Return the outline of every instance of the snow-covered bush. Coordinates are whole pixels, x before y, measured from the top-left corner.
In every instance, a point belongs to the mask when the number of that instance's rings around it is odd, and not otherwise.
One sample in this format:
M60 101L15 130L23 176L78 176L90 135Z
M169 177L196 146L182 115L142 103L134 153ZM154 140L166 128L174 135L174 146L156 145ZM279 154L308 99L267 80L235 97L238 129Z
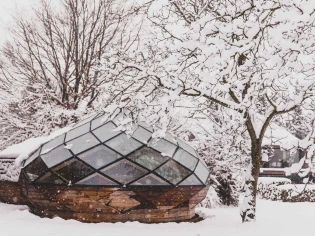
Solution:
M258 189L257 189L259 197L265 199L276 201L291 202L315 202L315 185L305 184L296 184L298 185L291 184L291 180L284 178L280 178L261 177L259 180Z

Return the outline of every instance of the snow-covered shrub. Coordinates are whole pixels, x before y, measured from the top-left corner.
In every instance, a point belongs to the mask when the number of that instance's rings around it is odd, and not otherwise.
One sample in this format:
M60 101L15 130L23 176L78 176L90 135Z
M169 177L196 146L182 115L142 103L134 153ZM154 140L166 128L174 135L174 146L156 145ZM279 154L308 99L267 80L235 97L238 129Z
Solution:
M266 199L275 201L292 202L315 202L315 185L307 184L291 184L291 180L284 178L280 178L261 177L259 180L258 189L257 189L259 197Z

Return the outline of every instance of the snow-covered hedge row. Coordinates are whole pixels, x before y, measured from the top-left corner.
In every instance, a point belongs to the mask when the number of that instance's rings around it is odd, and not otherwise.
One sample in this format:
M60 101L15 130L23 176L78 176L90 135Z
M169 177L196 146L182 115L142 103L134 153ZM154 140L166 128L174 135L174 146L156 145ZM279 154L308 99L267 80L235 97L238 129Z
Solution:
M291 180L284 178L260 177L258 185L258 194L260 198L267 199L275 201L292 202L315 202L315 185L296 184L298 185L291 184Z

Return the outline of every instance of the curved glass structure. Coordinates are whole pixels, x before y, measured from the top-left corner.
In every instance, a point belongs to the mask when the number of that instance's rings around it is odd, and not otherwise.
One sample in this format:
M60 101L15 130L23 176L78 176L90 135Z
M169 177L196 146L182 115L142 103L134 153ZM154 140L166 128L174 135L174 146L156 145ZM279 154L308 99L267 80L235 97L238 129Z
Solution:
M116 186L120 187L133 186L185 186L198 185L203 186L208 184L209 171L204 162L200 159L194 149L181 140L175 138L168 133L166 137L156 141L151 138L153 130L145 124L141 123L137 126L132 136L128 137L125 133L119 130L117 119L109 120L107 115L101 113L92 116L78 123L68 132L44 144L37 150L25 161L23 170L28 179L35 184L47 184L77 186Z

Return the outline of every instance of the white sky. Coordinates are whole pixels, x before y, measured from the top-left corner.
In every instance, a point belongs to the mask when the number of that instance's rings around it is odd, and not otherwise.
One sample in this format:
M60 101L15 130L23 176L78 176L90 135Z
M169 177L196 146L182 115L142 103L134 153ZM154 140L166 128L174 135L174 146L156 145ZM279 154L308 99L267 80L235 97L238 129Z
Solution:
M0 43L4 43L3 42L6 38L6 31L5 29L12 18L12 14L16 13L15 9L19 9L20 14L24 14L24 12L26 17L27 15L27 8L34 4L37 0L0 0Z

